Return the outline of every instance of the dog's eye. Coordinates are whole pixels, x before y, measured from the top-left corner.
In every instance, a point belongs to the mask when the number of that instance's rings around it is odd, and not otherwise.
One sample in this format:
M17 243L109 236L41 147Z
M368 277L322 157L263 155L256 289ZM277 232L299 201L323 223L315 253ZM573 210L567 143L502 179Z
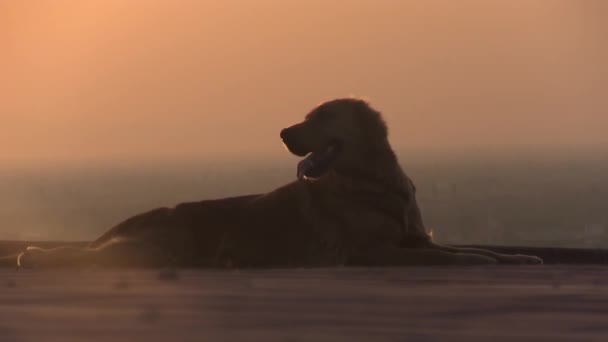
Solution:
M332 112L326 111L320 111L314 114L314 120L316 120L320 122L326 122L332 119L334 115L333 114Z
M317 122L322 124L327 122L333 119L336 113L326 108L317 108L306 116L306 120L308 121L312 121Z

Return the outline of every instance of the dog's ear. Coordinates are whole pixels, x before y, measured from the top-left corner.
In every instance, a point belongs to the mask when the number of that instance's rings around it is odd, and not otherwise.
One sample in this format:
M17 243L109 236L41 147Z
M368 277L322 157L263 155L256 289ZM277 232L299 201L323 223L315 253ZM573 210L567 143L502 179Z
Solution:
M364 141L368 144L375 144L379 146L365 146L373 150L378 148L385 149L388 142L388 128L380 112L375 110L363 101L358 101L355 105L355 111L357 116L360 121L360 134L364 137Z

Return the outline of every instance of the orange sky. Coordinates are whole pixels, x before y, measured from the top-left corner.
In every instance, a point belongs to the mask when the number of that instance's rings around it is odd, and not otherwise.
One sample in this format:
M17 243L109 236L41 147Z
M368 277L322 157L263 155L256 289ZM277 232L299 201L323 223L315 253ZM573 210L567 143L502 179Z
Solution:
M279 129L299 120L314 105L326 99L353 94L369 98L376 107L384 112L391 129L391 140L396 147L440 149L490 145L536 144L549 145L608 144L608 43L608 3L603 0L455 1L418 1L376 0L326 1L243 0L239 1L9 0L0 3L0 160L61 160L145 158L230 156L285 153L278 138Z

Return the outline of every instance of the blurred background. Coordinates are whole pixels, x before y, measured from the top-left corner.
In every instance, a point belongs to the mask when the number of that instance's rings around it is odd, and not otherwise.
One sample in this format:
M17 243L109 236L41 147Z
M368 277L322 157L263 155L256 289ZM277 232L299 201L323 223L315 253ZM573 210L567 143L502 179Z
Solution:
M443 0L257 1L9 0L0 3L0 239L92 239L131 214L184 201L268 191L295 178L296 158L284 151L278 136L280 129L298 121L316 104L332 98L354 95L366 98L383 113L390 127L390 139L405 169L418 185L420 201L428 224L439 242L608 247L608 134L608 43L608 2L601 0L531 0L525 1Z

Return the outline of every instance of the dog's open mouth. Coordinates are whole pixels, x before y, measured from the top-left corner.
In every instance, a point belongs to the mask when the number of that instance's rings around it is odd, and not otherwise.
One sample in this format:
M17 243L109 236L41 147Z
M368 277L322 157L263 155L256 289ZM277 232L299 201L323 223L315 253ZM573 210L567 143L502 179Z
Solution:
M333 162L338 158L341 148L341 144L336 141L331 143L325 148L320 151L311 152L302 160L297 164L297 179L310 178L317 178L328 172Z

